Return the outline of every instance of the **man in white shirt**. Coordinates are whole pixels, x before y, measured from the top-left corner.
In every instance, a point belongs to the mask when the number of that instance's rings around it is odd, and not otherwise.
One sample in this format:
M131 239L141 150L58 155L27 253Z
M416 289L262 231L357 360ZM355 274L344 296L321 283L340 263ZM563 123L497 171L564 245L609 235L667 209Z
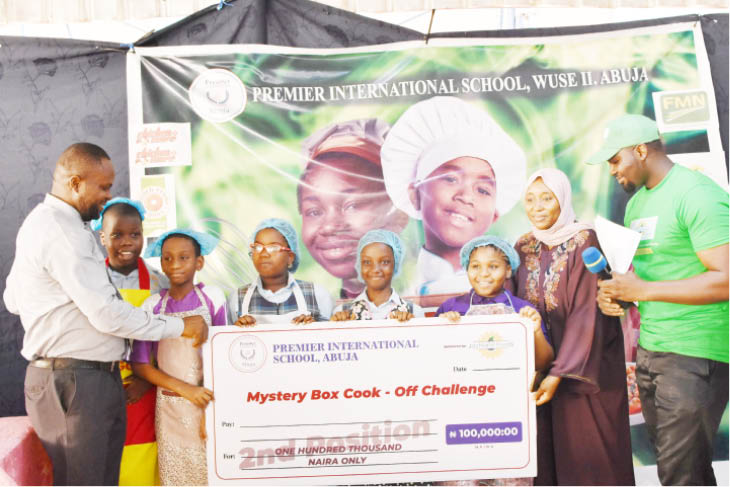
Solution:
M181 336L193 338L197 346L207 339L207 327L201 316L194 316L184 319L153 315L122 301L107 275L103 255L87 222L97 217L108 200L115 175L109 156L99 147L85 142L68 147L56 162L51 193L27 215L18 233L15 259L7 280L4 301L9 311L20 316L25 332L22 355L30 361L25 380L26 411L52 462L55 485L117 485L126 426L125 399L117 363L128 352L126 338L150 340Z

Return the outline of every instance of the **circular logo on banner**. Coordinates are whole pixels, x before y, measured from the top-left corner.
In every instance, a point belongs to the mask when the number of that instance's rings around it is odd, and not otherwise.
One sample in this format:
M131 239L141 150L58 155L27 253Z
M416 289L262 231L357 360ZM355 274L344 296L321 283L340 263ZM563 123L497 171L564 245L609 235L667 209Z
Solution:
M166 214L168 207L168 199L163 188L156 186L150 186L142 189L142 202L148 217L157 218L164 216Z
M216 68L207 70L196 77L189 89L189 97L194 111L202 118L208 121L219 123L230 121L243 112L247 101L246 89L242 81L233 73L225 69Z
M234 368L239 371L245 373L254 372L260 369L265 363L267 352L265 345L258 337L251 335L244 335L235 339L231 344L229 350L229 359Z

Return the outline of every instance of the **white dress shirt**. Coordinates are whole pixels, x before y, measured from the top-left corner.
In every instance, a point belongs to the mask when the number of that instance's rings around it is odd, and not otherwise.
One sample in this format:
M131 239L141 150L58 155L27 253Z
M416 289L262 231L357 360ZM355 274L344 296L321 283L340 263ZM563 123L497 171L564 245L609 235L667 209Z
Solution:
M412 290L414 295L448 294L459 294L468 292L471 288L466 271L462 269L455 271L450 263L446 260L422 247L419 252L417 260L417 265L416 288Z
M180 336L185 328L180 318L155 316L123 301L110 281L105 268L104 256L93 234L76 209L52 195L47 194L43 202L33 209L22 224L17 235L15 259L7 279L4 301L9 312L20 315L25 334L21 354L28 360L38 357L62 357L101 361L114 361L123 358L125 351L125 338L152 340Z
M255 283L259 293L266 301L277 304L283 303L290 298L295 281L293 274L289 272L287 285L274 292L270 290L264 289L260 276L257 276ZM334 304L331 296L327 290L319 284L313 283L315 297L319 311L323 318L329 319L331 315ZM233 324L237 321L239 309L238 294L238 290L234 290L228 297L228 302L229 324Z
M361 301L366 302L374 320L381 319L388 319L392 310L404 301L393 288L391 290L391 294L388 300L380 305L376 305L368 298L366 289L351 302ZM425 316L423 309L418 305L412 302L414 317L419 318ZM343 305L341 304L334 309L333 314L343 310Z

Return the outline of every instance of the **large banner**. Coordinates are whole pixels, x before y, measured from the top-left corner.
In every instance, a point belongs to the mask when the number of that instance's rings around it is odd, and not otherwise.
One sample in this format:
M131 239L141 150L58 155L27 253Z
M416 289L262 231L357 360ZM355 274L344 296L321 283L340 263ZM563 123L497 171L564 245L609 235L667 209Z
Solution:
M358 239L371 228L386 228L401 234L408 254L394 288L428 308L438 305L447 296L470 288L458 261L458 250L467 240L484 233L497 234L513 242L531 229L521 203L525 179L538 168L557 167L570 177L574 204L579 220L592 221L597 214L622 224L626 195L604 165L590 166L583 162L600 147L606 123L628 111L656 119L672 160L707 174L724 187L728 187L708 59L698 22L581 35L499 39L444 39L335 50L299 49L257 45L139 48L128 55L129 148L132 197L142 199L148 211L144 234L150 239L175 225L195 227L219 236L222 243L207 260L200 279L230 291L257 278L248 254L252 229L264 218L279 217L291 221L299 232L303 252L297 278L322 284L337 298L352 298L362 291L354 266ZM635 459L640 465L654 462L643 423L638 415L634 421ZM727 445L727 415L720 430Z
M440 295L466 291L469 285L458 263L458 249L473 237L489 231L513 241L531 229L520 200L525 178L540 167L558 167L572 179L574 205L579 218L591 222L596 213L620 221L625 197L605 166L588 166L582 162L600 146L604 124L625 112L640 113L658 120L672 158L727 184L708 62L699 25L691 23L578 36L492 40L436 39L427 44L410 42L356 49L318 50L243 45L167 48L140 48L128 56L131 195L143 199L154 217L144 230L150 237L175 224L203 227L220 236L225 243L206 268L202 279L231 290L256 277L247 255L249 233L263 217L282 217L294 223L305 247L297 277L325 285L335 296L352 297L362 291L354 266L357 241L368 229L385 228L401 233L409 253L395 288L407 295Z

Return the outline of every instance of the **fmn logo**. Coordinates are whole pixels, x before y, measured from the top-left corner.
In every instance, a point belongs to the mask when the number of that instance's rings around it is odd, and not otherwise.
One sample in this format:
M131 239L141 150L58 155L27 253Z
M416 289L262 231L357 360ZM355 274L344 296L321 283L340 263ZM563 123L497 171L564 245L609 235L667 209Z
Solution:
M709 102L708 97L706 92L702 90L694 90L692 91L670 92L662 92L654 93L654 99L658 125L663 129L662 131L682 130L693 126L703 126L708 122L710 117Z

